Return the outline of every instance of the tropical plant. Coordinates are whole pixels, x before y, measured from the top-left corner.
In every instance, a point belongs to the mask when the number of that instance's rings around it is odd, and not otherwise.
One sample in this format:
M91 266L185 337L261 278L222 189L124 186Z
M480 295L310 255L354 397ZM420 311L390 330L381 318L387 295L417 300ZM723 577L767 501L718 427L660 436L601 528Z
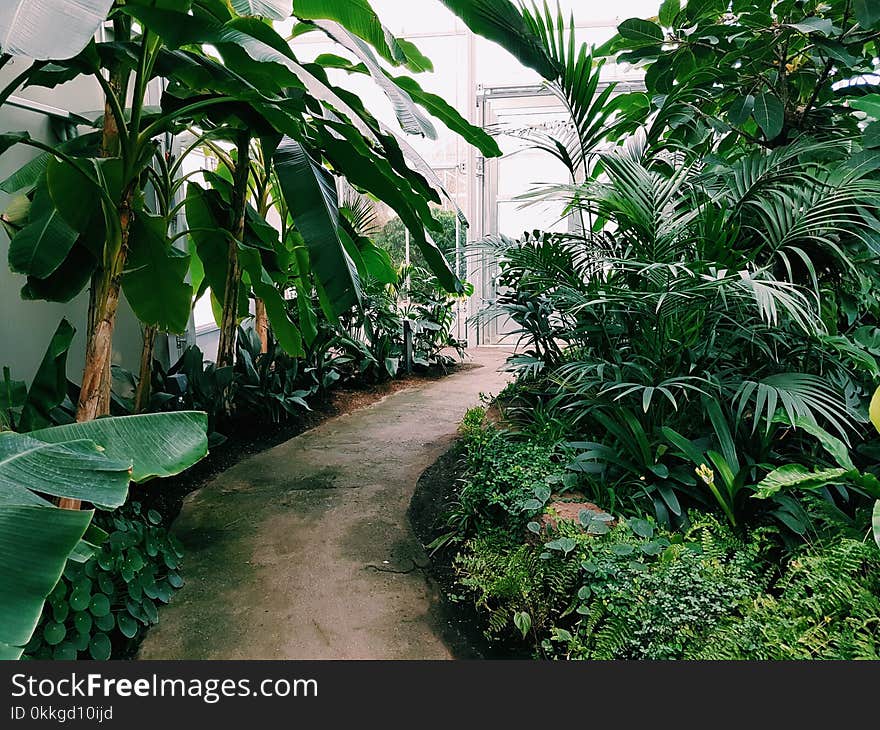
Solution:
M27 435L10 432L0 433L0 600L0 658L17 658L34 631L47 596L52 592L69 559L81 561L91 556L107 534L90 526L94 511L58 509L48 500L53 497L89 502L99 509L114 509L124 503L130 482L142 483L151 479L180 473L207 454L206 417L203 413L187 412L104 419L37 430Z
M457 318L456 305L466 296L455 297L444 291L435 278L425 269L412 268L408 271L401 271L401 276L410 283L402 312L404 320L408 322L412 333L413 352L412 357L414 365L424 367L436 365L446 367L454 362L455 358L450 352L455 352L459 359L464 357L466 343L457 339L452 333Z
M198 347L192 346L186 349L178 362L166 369L155 363L152 374L153 383L149 410L156 412L169 412L185 410L197 410L205 412L208 417L208 434L216 440L218 434L219 422L225 414L226 397L233 378L233 366L218 368L215 363L205 360L204 355Z
M406 228L402 220L398 216L390 220L376 232L374 238L376 245L387 251L393 265L398 268L406 264ZM449 261L454 260L456 248L456 220L457 216L454 212L442 210L435 213L435 217L443 225L443 232L433 236L438 247ZM424 269L426 264L420 250L416 249L410 253L410 263L414 266Z
M880 575L880 554L874 544L858 539L840 538L830 544L817 546L790 561L783 576L774 587L774 593L757 597L745 608L741 617L729 617L716 627L700 650L690 654L690 658L720 660L744 659L753 660L794 660L817 659L833 660L876 659L880 654L880 638L876 618L880 605L878 579Z
M760 533L743 540L712 519L700 518L686 534L668 534L644 518L603 524L602 534L591 534L572 523L560 522L552 532L530 542L487 531L468 542L455 561L459 584L471 594L491 636L512 641L514 633L530 640L537 655L552 658L583 659L682 659L707 648L709 636L719 627L734 622L748 610L749 601L759 596L769 584L768 543Z
M819 159L828 145L803 143L768 155L760 153L724 164L673 164L663 155L654 155L636 137L626 147L600 155L604 179L567 188L573 210L596 222L582 234L530 236L518 242L497 239L495 250L501 261L499 309L520 324L526 351L510 364L525 377L540 377L537 387L550 391L554 406L573 413L578 433L591 436L576 464L602 481L622 472L635 492L651 498L661 518L683 513L672 492L696 487L693 469L705 463L714 473L703 486L734 523L736 508L781 444L793 428L827 443L824 427L845 440L858 430L865 396L877 367L872 355L840 329L830 337L821 303L825 281L853 278L858 248L871 236L870 222L859 213L877 193L877 182L855 162L832 155ZM669 457L681 453L692 465L687 469L675 468ZM825 269L817 271L811 261L822 255ZM698 447L692 443L707 435L709 440Z
M781 2L762 0L687 2L668 0L661 4L658 16L651 19L630 18L618 26L618 34L598 52L603 55L614 55L618 62L638 64L646 69L645 82L652 105L641 110L642 115L653 114L648 131L652 140L725 152L737 147L780 147L805 134L819 138L861 135L860 125L850 110L872 102L865 95L876 87L876 44L880 37L880 16L869 2L846 0L788 0Z
M35 62L0 93L1 102L23 84L52 87L81 75L94 78L106 97L105 115L88 123L96 130L73 142L52 147L20 133L3 134L0 151L25 143L45 153L6 181L4 190L20 193L15 219L20 225L9 251L13 269L28 276L24 297L67 301L91 282L86 358L77 418L87 420L109 412L112 333L121 292L148 328L181 329L193 292L186 280L185 255L174 250L164 220L148 207L144 192L155 179L154 154L158 138L191 125L220 131L237 146L237 171L229 200L229 219L218 231L224 277L212 276L214 293L221 292L224 304L224 365L229 365L239 310L239 271L245 271L257 296L276 314L277 335L292 354L300 353L300 335L286 317L276 282L265 270L256 251L244 245L251 140L259 137L264 161L272 159L287 208L310 256L309 271L314 275L329 315L337 316L359 302L358 278L348 237L339 224L337 196L329 166L359 188L387 202L405 220L430 265L447 288L454 291L461 286L423 230L439 228L427 204L440 201L424 175L407 167L408 146L376 121L352 94L331 85L321 64L300 64L289 45L258 14L274 19L290 17L291 3L224 3L217 0L192 0L172 6L150 0L136 0L112 6L113 41L99 44L84 38L87 23L75 27L76 51L68 57L66 44L56 46L62 15L36 14L45 34L26 49L36 59L52 58L54 46L65 50L64 58ZM433 129L414 106L419 103L489 154L500 154L492 140L408 79L405 92L373 59L370 43L386 63L422 72L431 65L413 46L386 33L366 3L347 13L330 2L298 2L296 37L308 31L325 32L368 63L375 78L396 102L404 129L431 135ZM7 42L3 63L21 49L11 19L22 22L18 5L0 32ZM145 107L148 84L159 76L169 82L159 110ZM109 5L92 1L82 9L92 21ZM161 283L163 294L143 285L147 280ZM220 271L216 262L202 268ZM149 365L149 344L143 359Z
M255 329L240 327L236 343L237 355L231 390L232 414L240 420L255 420L278 424L290 417L312 409L306 399L311 398L317 390L317 385L304 370L304 361L290 356L279 347L274 339L270 337L266 352L262 352L262 342Z
M24 650L25 658L67 660L88 657L98 660L129 656L146 629L158 621L158 607L167 603L184 582L179 571L183 550L178 540L169 534L158 511L143 509L139 502L132 502L110 513L97 512L94 525L106 531L108 537L86 562L68 561L61 579L50 593L37 628Z
M24 382L12 380L8 366L3 369L4 378L0 386L0 431L9 430L24 432L53 425L53 412L67 397L67 381L66 372L67 354L75 331L67 320L62 320L52 338L45 354L29 388Z

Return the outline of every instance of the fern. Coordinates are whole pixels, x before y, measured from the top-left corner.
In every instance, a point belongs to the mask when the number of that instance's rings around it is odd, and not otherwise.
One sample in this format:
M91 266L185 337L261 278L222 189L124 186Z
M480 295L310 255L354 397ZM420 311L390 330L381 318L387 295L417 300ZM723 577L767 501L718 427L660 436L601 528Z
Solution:
M880 554L873 544L851 539L841 539L834 543L817 547L792 560L784 577L778 584L779 598L762 597L752 603L742 621L730 621L716 632L694 658L713 659L872 659L880 656Z

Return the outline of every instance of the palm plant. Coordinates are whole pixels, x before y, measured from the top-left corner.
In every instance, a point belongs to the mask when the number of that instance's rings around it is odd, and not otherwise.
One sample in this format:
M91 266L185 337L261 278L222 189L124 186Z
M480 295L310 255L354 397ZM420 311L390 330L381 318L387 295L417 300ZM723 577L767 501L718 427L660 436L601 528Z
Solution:
M682 514L675 491L717 503L734 523L748 490L787 445L834 432L845 441L861 429L871 373L842 353L858 351L861 365L873 357L841 331L831 340L822 307L822 291L826 282L853 278L852 251L872 233L860 210L876 198L880 187L870 175L830 152L828 144L801 143L793 148L710 167L702 162L680 163L664 154L653 155L642 136L600 156L603 177L553 191L567 193L571 209L589 216L595 224L582 233L529 236L521 240L495 239L492 246L501 263L502 294L490 316L504 313L520 325L526 348L510 365L548 394L554 406L572 413L584 443L576 468L630 488L631 497L652 499L661 519ZM706 464L716 473L699 487L692 469ZM812 263L821 257L825 263L821 271Z
M683 515L677 493L717 505L733 523L762 474L787 453L830 462L837 475L823 480L805 468L786 482L815 489L841 483L843 473L852 489L870 494L878 487L853 469L847 446L865 421L866 399L878 372L872 333L879 307L871 292L878 275L874 124L861 133L851 109L879 118L873 94L835 108L841 127L821 142L778 131L843 96L864 94L860 87L833 92L830 78L860 66L873 53L870 29L877 21L863 6L797 4L785 10L798 18L773 30L774 42L810 52L774 80L779 89L818 63L825 69L789 97L799 104L801 91L810 99L790 118L770 96L716 83L725 74L750 79L751 67L741 66L742 43L764 44L762 32L727 34L731 63L714 76L712 53L685 64L704 37L691 34L696 23L727 12L721 5L664 3L659 15L662 26L690 28L668 48L658 24L637 19L625 21L609 47L592 52L574 41L573 25L547 4L445 1L475 32L502 43L525 64L539 71L570 114L570 123L529 135L538 147L566 164L571 182L537 190L523 200L563 199L578 232L566 235L530 234L515 242L499 236L489 242L500 262L500 299L480 318L507 315L520 327L522 349L508 364L548 407L574 420L583 451L574 465L601 484L620 482L634 499L650 498L661 519ZM623 61L662 58L649 69L646 84L653 97L640 93L618 96L600 80L601 66L593 61L610 50L626 50ZM844 37L861 55L838 66L826 58L825 36L841 32L827 17L843 12ZM727 121L744 125L746 135L694 102L693 88L701 84L730 102ZM803 533L802 510L778 497L776 516Z

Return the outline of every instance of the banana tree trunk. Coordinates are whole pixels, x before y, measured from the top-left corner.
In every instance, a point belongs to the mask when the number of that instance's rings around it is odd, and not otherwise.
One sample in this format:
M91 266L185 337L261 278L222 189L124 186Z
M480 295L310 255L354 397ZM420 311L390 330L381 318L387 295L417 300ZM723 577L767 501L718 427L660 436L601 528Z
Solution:
M145 412L150 403L151 393L152 364L155 347L155 342L158 330L156 326L149 325L144 328L143 337L143 345L140 365L138 385L135 398L134 411L138 414Z
M112 345L121 289L121 278L125 263L131 218L130 202L131 192L126 195L120 215L121 244L110 266L97 272L93 280L93 312L89 322L89 330L87 334L85 363L77 409L76 420L80 422L89 421L110 414L110 371L112 359ZM80 500L61 498L58 507L75 510L80 508Z
M109 414L110 394L110 369L112 358L112 343L121 290L121 279L126 259L132 212L130 207L133 191L129 190L125 195L119 212L120 238L115 255L110 264L97 272L93 281L93 315L90 319L87 336L85 365L76 418L80 422L92 420Z
M255 329L261 343L261 353L268 353L268 340L269 324L266 306L264 300L257 298L255 305Z
M235 338L238 321L238 309L241 280L241 269L238 254L238 246L244 239L245 221L248 190L248 180L250 169L250 133L242 132L239 137L237 148L238 154L234 173L232 206L233 210L233 223L232 237L229 243L227 273L223 295L221 320L217 362L218 367L225 367L234 365Z
M133 186L124 192L119 208L119 236L114 247L115 254L110 262L105 262L92 278L84 370L75 419L79 422L90 421L110 413L112 344L121 288L121 278L125 263L132 212ZM110 101L106 98L101 153L103 157L113 157L119 154L119 130ZM111 70L109 82L111 90L118 99L126 99L130 72L127 66L120 65ZM114 35L120 42L131 38L131 20L124 15L114 19ZM63 498L58 503L60 508L78 510L81 504L79 500ZM109 240L104 243L106 249L112 244Z
M271 187L269 180L271 173L271 157L266 157L260 144L257 148L259 163L263 171L263 179L256 182L259 193L255 202L258 214L263 219L267 219L271 208ZM267 308L263 299L255 297L255 330L260 340L262 353L267 353L269 344L269 324Z

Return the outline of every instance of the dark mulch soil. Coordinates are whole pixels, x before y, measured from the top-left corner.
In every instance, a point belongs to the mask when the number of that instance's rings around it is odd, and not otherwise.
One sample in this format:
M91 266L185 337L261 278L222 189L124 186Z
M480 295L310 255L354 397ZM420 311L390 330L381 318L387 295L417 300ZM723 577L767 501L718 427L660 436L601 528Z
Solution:
M491 641L484 634L485 621L472 601L461 595L464 591L457 583L452 561L457 549L453 547L440 549L432 555L429 567L425 571L429 580L436 584L440 599L434 615L434 621L444 641L456 659L532 659L531 653L520 643L502 640ZM424 547L448 531L445 519L456 497L457 485L464 473L463 451L458 444L454 446L420 476L408 513L413 529Z
M207 485L218 475L244 459L285 442L318 425L325 420L360 409L400 390L476 366L465 363L454 365L445 371L438 368L403 376L380 384L352 381L331 391L329 398L324 402L312 404L313 411L303 411L301 416L281 424L239 422L224 429L223 435L227 437L223 443L213 447L206 458L182 474L142 486L132 486L131 498L162 514L165 524L170 524L180 512L185 496Z

